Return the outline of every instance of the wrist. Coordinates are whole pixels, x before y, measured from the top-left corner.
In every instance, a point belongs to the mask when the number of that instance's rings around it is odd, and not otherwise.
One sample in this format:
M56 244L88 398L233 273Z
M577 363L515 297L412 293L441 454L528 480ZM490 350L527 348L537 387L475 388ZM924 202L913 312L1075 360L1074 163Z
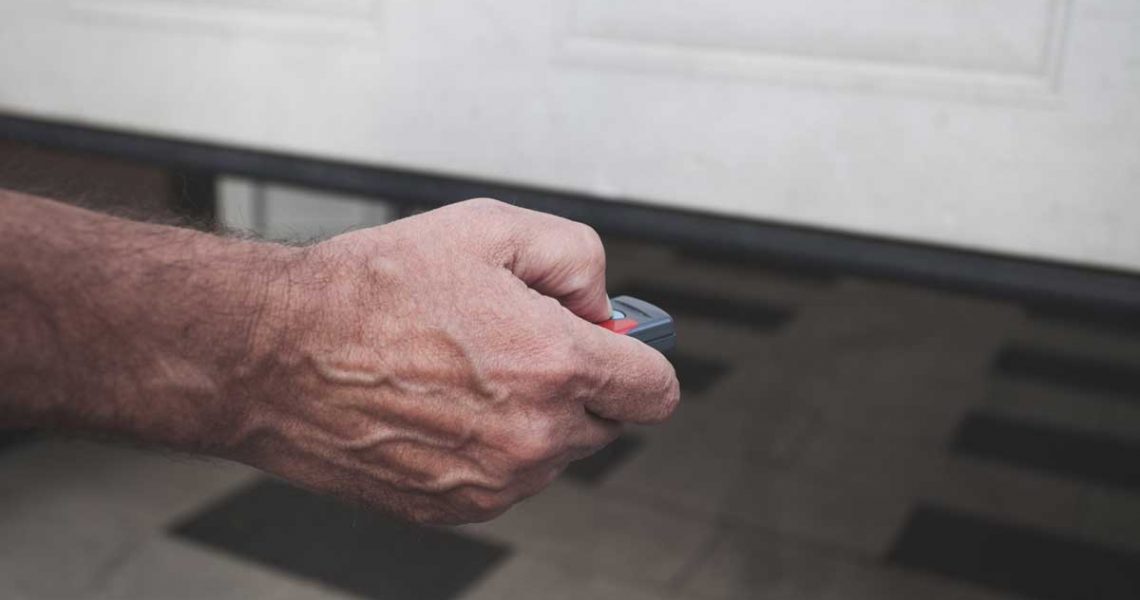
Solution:
M373 335L366 341L370 349L386 345L374 336L385 327L376 327L391 306L369 284L367 297L360 294L363 283L386 279L383 289L390 292L395 278L376 274L368 259L352 258L342 248L319 244L300 248L273 247L258 285L259 292L247 311L258 315L250 324L240 359L232 361L220 372L231 428L213 434L211 452L225 457L260 465L272 464L282 439L295 434L297 415L303 413L308 402L321 400L344 382L329 380L329 370L363 368L355 361L368 359L357 355L363 341L356 339L356 332L369 329ZM375 260L379 253L374 247L364 254ZM361 318L353 322L343 317L352 313Z
M259 430L267 412L266 398L290 394L288 378L298 361L296 349L310 310L304 289L302 268L309 249L270 243L242 243L231 248L223 267L214 272L215 280L204 286L213 293L203 333L195 339L195 362L209 375L211 392L202 409L203 414L186 437L199 450L222 456L233 456Z

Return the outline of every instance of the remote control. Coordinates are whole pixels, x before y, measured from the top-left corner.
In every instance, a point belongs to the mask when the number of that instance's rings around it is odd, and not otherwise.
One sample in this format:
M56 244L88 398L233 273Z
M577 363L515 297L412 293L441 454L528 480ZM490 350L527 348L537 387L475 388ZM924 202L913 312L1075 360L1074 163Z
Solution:
M663 353L667 353L674 349L676 341L673 319L667 312L647 302L628 296L620 296L611 299L614 311L612 319L598 324L613 332L630 336L643 342Z

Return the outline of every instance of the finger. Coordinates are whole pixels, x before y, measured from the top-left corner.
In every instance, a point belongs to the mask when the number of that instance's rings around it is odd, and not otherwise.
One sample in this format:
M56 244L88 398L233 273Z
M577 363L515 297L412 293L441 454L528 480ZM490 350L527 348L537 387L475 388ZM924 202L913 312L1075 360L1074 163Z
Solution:
M645 423L658 423L668 418L678 405L680 398L679 384L673 367L661 353L633 338L612 332L596 325L567 316L567 328L575 338L581 361L587 371L584 376L594 384L591 395L585 400L585 408L599 417L620 422Z
M583 319L595 323L611 318L612 310L605 286L606 259L604 247L598 234L589 226L552 215L497 203L492 206L510 212L510 217L505 219L506 251L498 258L506 268L530 287L543 294L558 299L562 305Z

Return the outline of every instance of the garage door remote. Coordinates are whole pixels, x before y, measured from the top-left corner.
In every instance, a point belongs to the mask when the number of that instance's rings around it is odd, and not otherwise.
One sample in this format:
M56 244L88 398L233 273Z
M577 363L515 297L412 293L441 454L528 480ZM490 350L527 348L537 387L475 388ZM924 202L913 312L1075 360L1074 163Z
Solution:
M645 301L628 296L620 296L611 299L614 311L612 319L598 324L616 333L628 335L645 343L663 353L673 350L676 344L676 338L672 316L661 309Z

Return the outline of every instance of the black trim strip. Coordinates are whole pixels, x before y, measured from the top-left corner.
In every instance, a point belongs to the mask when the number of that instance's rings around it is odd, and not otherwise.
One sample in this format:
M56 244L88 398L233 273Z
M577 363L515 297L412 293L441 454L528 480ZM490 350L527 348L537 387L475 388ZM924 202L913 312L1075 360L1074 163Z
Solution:
M1025 309L1034 320L1041 321L1050 321L1071 326L1075 326L1126 337L1140 337L1140 312L1124 313L1117 311L1098 311L1092 312L1071 306L1043 304L1031 304L1026 305Z
M1115 311L1140 312L1140 278L1135 274L1032 260L771 223L654 206L617 199L603 199L575 193L263 151L0 114L0 138L67 150L89 152L185 170L204 170L381 198L398 203L434 206L476 196L493 196L508 202L586 222L607 233L635 236L687 247L755 255L774 262L913 282L930 286L1011 299L1034 299Z
M641 298L652 298L655 304L671 315L683 315L719 321L747 328L753 331L773 331L779 329L793 318L794 312L789 308L759 301L725 297L723 294L717 294L647 281L627 281L615 288L625 294Z
M1117 395L1126 400L1140 403L1140 366L1076 355L1047 348L1014 345L1003 349L994 361L993 371L998 375L1062 387L1080 392Z
M1140 555L1100 545L1092 542L1026 528L936 506L920 506L914 512L887 557L889 563L989 586L1033 598L1049 600L1134 599L1140 596Z
M951 446L953 453L1030 468L1091 483L1131 490L1140 490L1140 441L1116 439L1107 435L1073 431L1054 426L1012 419L1001 416L975 413L967 416L958 429Z

